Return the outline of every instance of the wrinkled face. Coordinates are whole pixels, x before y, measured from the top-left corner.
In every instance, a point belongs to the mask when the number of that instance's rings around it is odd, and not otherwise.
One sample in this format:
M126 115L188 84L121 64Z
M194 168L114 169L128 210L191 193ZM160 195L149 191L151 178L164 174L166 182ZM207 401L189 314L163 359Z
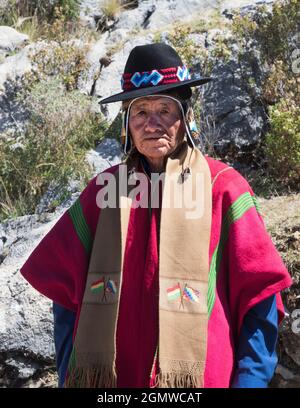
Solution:
M151 159L155 159L162 158L171 154L176 148L179 143L182 139L184 134L184 124L182 118L182 114L178 103L170 98L162 96L152 97L141 98L133 102L131 106L129 120L129 129L135 146L140 153Z

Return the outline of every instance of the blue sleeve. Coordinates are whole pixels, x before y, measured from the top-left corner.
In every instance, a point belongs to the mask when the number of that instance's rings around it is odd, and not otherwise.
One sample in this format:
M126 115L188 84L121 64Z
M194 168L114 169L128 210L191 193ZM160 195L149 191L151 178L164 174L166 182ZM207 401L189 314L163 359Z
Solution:
M63 387L64 382L69 360L72 349L72 339L76 316L77 314L55 303L53 303L54 327L54 339L56 355L56 363L58 374L59 379L58 384L59 387Z
M246 315L242 327L238 345L237 356L237 367L232 386L232 388L267 388L273 376L276 367L277 361L276 347L278 331L278 316L276 302L276 296L274 295L264 300L251 309Z

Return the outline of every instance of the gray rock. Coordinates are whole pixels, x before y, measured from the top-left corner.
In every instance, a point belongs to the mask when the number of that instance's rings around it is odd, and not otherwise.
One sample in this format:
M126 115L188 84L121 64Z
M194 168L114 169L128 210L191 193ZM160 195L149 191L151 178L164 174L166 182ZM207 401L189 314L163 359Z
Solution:
M87 160L93 169L93 174L94 176L112 166L120 163L122 158L123 153L120 144L117 140L113 139L104 139L97 147L97 148L88 152L87 156Z
M33 376L40 367L40 366L41 365L36 362L28 362L28 360L21 356L21 357L18 356L14 358L8 358L5 363L11 370L13 370L17 371L17 375L19 379L24 380L25 380Z
M9 52L21 47L25 45L29 42L29 39L28 35L24 34L21 33L14 29L14 28L6 26L0 26L0 50L1 50Z
M112 20L108 20L104 13L102 12L101 7L104 1L94 0L84 0L80 2L80 18L89 28L100 31L100 32L104 32L112 28L117 21Z
M54 357L52 302L41 295L28 284L18 271L38 243L47 233L61 215L61 212L56 214L26 216L0 224L1 235L6 237L7 254L0 266L0 370L6 373L2 381L4 386L12 385L21 386L23 382L34 375L40 369L49 364L54 365Z
M17 139L23 136L26 127L26 123L30 115L28 111L24 106L21 101L16 98L17 93L21 90L21 86L18 80L13 80L5 82L4 92L1 94L0 92L0 134L6 138L12 140L17 141L11 147L12 149L17 148L22 148L22 142Z
M243 16L247 15L248 16L255 16L257 13L257 6L264 6L266 9L266 11L271 11L273 6L274 0L259 0L254 4L247 3L249 4L240 8L240 15Z
M276 374L277 374L281 375L284 379L285 380L290 380L294 379L295 375L289 370L280 364L278 364L276 368Z
M1 267L9 267L19 263L28 254L32 251L35 246L37 241L42 238L44 234L48 231L48 225L60 215L60 211L55 213L53 213L34 215L27 215L23 216L3 222L0 226L1 236L5 238L4 247L6 250L6 256L1 265Z
M103 0L82 0L80 6L80 19L84 22L90 27L99 31L104 32L107 30L111 30L122 15L125 14L126 16L126 8L134 9L138 7L138 0L121 1L122 6L119 13L117 14L115 19L110 19L108 20L102 10L102 6L105 1ZM129 17L127 14L127 18Z
M247 12L247 6L255 8L255 3L265 3L264 1L258 0L190 0L180 1L182 0L171 0L167 1L155 0L143 0L139 2L139 7L132 11L125 11L120 15L119 20L115 27L118 28L139 28L160 29L177 21L187 21L194 18L196 14L201 15L208 11L217 10L223 11L226 9L232 9L241 7L245 7L245 12Z
M260 86L264 73L260 64L254 53L245 53L242 58L233 53L232 57L228 62L216 63L212 71L213 81L203 88L203 117L208 116L213 116L220 135L220 139L217 147L219 151L226 151L229 146L233 146L237 149L248 149L255 146L266 130L267 118L265 110L261 103L259 96Z
M139 7L132 10L127 10L123 11L119 17L115 27L117 29L123 29L132 30L136 29L139 30L142 28L148 28L149 22L151 17L155 11L157 6L156 5L156 1L150 0L140 1Z
M80 19L87 25L92 29L96 29L96 25L95 16L103 15L103 13L101 13L101 1L97 0L84 0L80 2Z
M9 0L0 0L0 11L2 12L7 6L9 2Z
M23 134L25 128L25 124L29 116L28 112L20 101L16 99L16 94L21 88L20 78L27 72L29 72L32 68L28 55L33 46L29 45L23 49L17 54L6 58L2 64L0 64L0 134L2 133L9 137L10 135L16 137L15 134Z
M128 2L131 6L129 11L125 8L121 9L121 13L117 16L116 23L111 27L107 27L108 30L115 29L125 29L129 30L145 28L156 29L160 29L165 26L173 23L179 20L187 20L193 18L197 13L202 14L206 11L213 10L218 10L223 11L243 7L247 13L247 7L263 3L270 3L266 1L252 0L185 0L187 1L175 0L164 1L158 0L140 0L133 2ZM94 0L85 0L81 2L81 10L80 15L82 20L88 24L91 28L96 28L95 19L103 17L101 10L101 5L104 1Z
M206 33L205 43L207 48L211 50L215 47L215 43L218 38L219 37L220 37L225 40L229 40L233 39L233 35L230 30L226 29L220 30L222 29L215 28L210 30Z
M296 334L291 331L283 338L283 343L285 351L290 358L295 362L299 368L300 364L300 334Z
M204 47L206 46L207 38L207 34L192 33L188 35L188 39L192 41L196 44L202 47ZM164 40L163 42L167 42L168 43L166 36L167 35L162 34L165 36L161 37L165 39Z
M40 201L35 210L35 214L42 214L46 212L52 212L57 209L63 210L69 208L75 201L78 197L80 193L81 185L80 181L76 180L70 180L66 187L63 190L61 186L54 183L50 186L42 197Z
M100 59L106 55L106 51L108 46L107 44L107 40L109 36L109 32L105 32L101 37L96 43L90 45L90 49L86 57L87 62L89 66L88 70L87 70L81 75L79 79L78 86L79 90L83 92L88 95L90 95L95 82L99 77L101 72L100 69Z
M4 243L6 239L6 237L2 236L1 231L0 232L0 258L3 252L4 247Z
M184 1L174 0L167 1L151 0L145 0L139 2L139 7L131 12L123 12L119 18L116 28L122 28L126 27L135 28L159 29L180 20L180 21L192 19L196 13L202 13L206 10L216 8L218 4L218 0L188 0Z

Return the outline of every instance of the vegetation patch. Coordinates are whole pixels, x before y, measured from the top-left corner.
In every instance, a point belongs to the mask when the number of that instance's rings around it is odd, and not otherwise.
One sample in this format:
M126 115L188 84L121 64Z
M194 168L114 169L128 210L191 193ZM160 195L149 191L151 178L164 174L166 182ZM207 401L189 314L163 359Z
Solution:
M36 0L8 0L7 4L2 10L0 7L0 25L8 25L29 36L30 41L35 42L40 39L45 39L66 40L69 38L92 38L94 33L90 30L87 30L81 23L79 17L79 8L80 4L79 0L53 0L55 1L44 0L40 1Z
M264 150L267 158L268 168L270 175L276 178L285 184L293 186L299 191L300 183L300 107L295 105L290 105L283 99L282 101L270 108L270 130L266 137Z
M79 79L87 70L89 66L86 60L86 54L88 51L88 46L76 41L71 42L67 41L59 43L60 42L52 42L40 43L38 47L31 52L29 56L33 65L33 70L25 74L23 80L24 85L29 91L32 85L48 78L55 77L61 80L65 85L68 90L73 90L77 88Z
M19 96L32 115L25 134L20 136L16 142L15 138L0 138L0 222L7 218L33 213L42 196L53 183L61 187L62 192L66 189L70 180L82 180L85 184L91 175L89 166L85 160L85 155L88 149L95 147L95 141L101 140L107 127L106 123L100 115L91 112L92 99L75 90L67 92L64 84L56 78L46 81L42 81L34 85L30 92Z

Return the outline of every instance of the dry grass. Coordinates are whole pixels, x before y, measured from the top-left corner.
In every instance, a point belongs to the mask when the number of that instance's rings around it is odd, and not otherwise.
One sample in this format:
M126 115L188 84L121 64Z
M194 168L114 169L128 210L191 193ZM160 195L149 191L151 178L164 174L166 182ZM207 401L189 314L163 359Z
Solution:
M130 8L134 3L134 1L130 2L125 2L121 0L104 0L102 4L101 5L101 10L105 15L107 18L111 19L115 19L120 13L128 8Z

